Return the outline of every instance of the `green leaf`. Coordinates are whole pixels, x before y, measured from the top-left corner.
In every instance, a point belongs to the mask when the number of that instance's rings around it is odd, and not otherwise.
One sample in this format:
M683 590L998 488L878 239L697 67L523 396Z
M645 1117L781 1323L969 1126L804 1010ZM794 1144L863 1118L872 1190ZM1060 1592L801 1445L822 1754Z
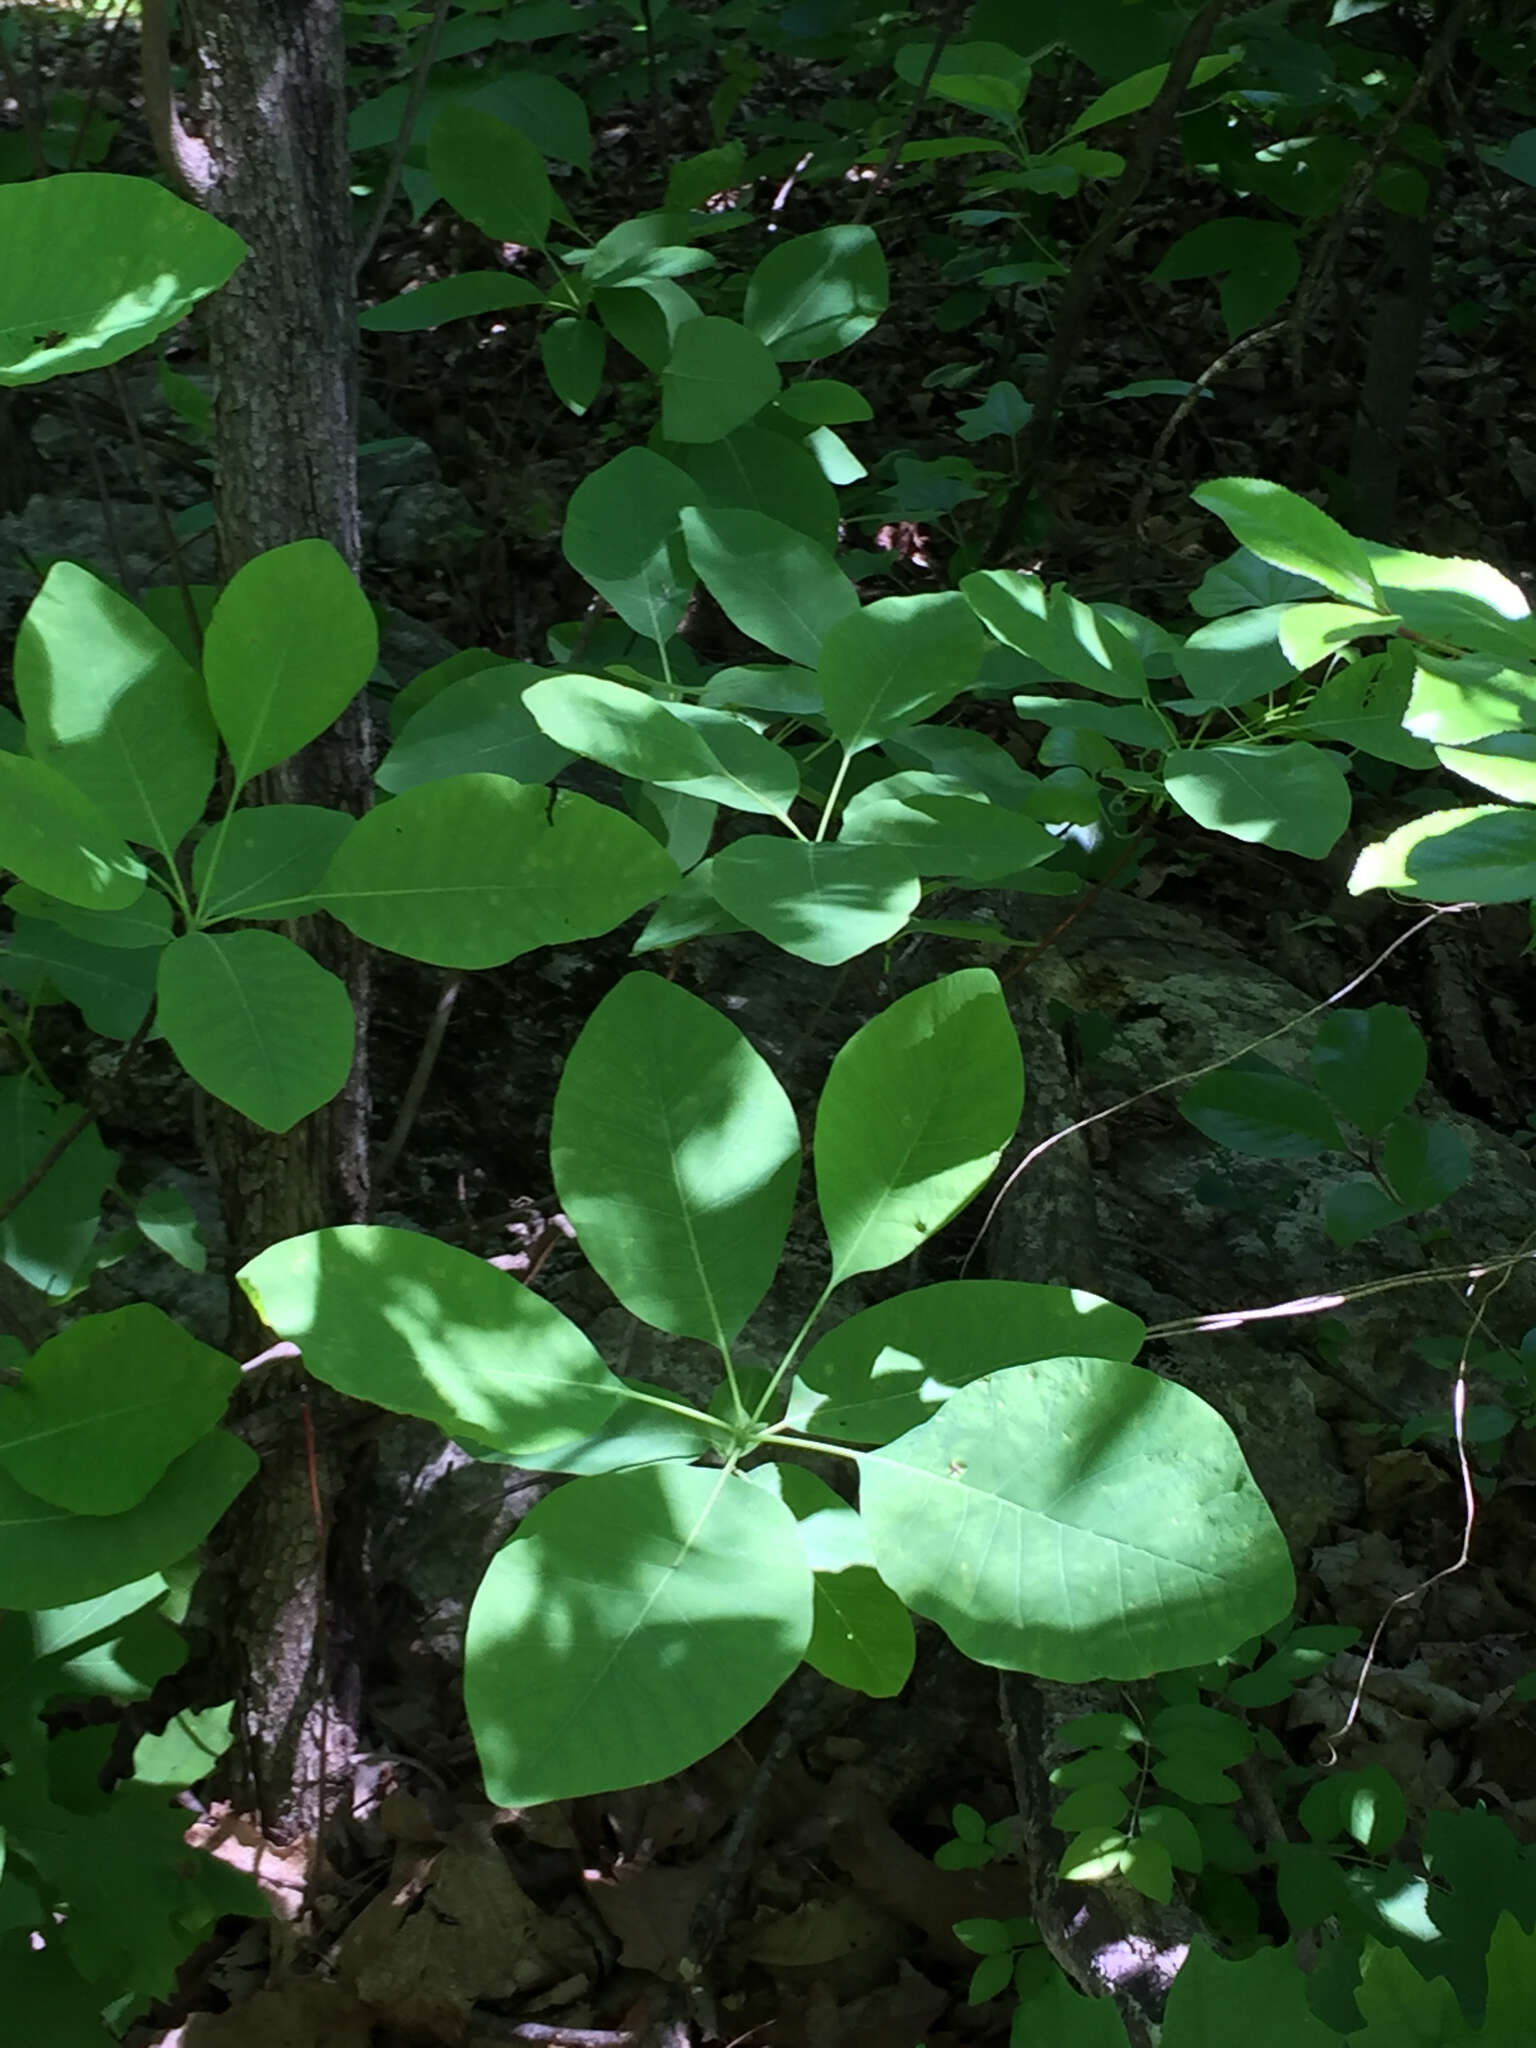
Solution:
M680 944L697 937L742 931L743 925L718 904L712 893L712 860L705 859L685 875L677 887L663 897L631 949L633 956Z
M655 376L659 376L668 361L676 335L688 321L702 317L702 309L688 291L669 277L639 278L618 287L599 285L593 289L592 303L609 334Z
M1312 1839L1323 1844L1344 1835L1372 1855L1386 1856L1401 1838L1408 1819L1403 1793L1392 1774L1378 1764L1359 1769L1334 1771L1310 1787L1298 1807L1299 1822Z
M139 1028L155 996L155 958L149 950L104 947L81 939L60 926L24 916L16 916L4 971L17 983L24 976L28 987L35 987L34 974L42 978L79 1009L90 1029L104 1036L126 1040Z
M799 1465L768 1463L747 1474L751 1481L782 1500L794 1515L814 1578L814 1620L805 1660L830 1681L874 1697L893 1697L907 1683L915 1657L915 1636L908 1612L875 1572L867 1537L856 1510L815 1474Z
M1172 1867L1196 1875L1204 1868L1205 1854L1199 1835L1188 1815L1180 1808L1162 1805L1144 1806L1138 1815L1137 1826L1140 1835L1158 1842L1167 1854Z
M560 746L637 780L671 784L686 783L708 775L716 764L703 740L673 712L671 706L640 689L592 675L566 673L538 682L524 692L524 706L540 730Z
M106 1149L93 1122L72 1141L34 1189L0 1220L0 1259L29 1284L51 1298L67 1295L95 1240L102 1196L117 1167L116 1155ZM0 1076L0 1201L5 1201L36 1170L53 1145L77 1119L78 1106L55 1101L28 1074Z
M577 417L586 414L601 387L606 351L603 329L594 321L583 318L560 318L544 329L541 338L541 359L554 394Z
M536 673L530 664L504 664L499 656L487 649L475 647L460 651L420 672L390 699L388 710L390 734L398 738L413 716L453 683L490 668L508 666Z
M736 1733L795 1671L812 1633L812 1577L791 1513L741 1476L692 1466L660 1465L576 1482L549 1495L526 1517L514 1539L493 1559L471 1608L466 1646L465 1699L490 1798L502 1805L525 1805L654 1782L698 1761Z
M495 242L544 247L554 208L554 196L540 150L522 131L481 108L463 104L449 104L436 116L427 143L427 166L436 187L451 206Z
M213 782L216 739L202 682L195 670L135 606L78 564L62 561L53 565L18 630L15 660L16 688L33 752L70 781L125 838L154 848L168 859L201 815Z
M1179 1113L1212 1140L1230 1150L1262 1159L1297 1159L1332 1150L1347 1151L1346 1143L1322 1094L1304 1082L1292 1078L1257 1056L1248 1056L1198 1080L1178 1101Z
M185 202L148 178L101 173L65 174L0 186L0 245L8 255L0 287L0 387L29 384L117 362L177 325L197 302L226 282L247 251L237 235L203 208Z
M449 1434L461 1431L483 1446L530 1458L588 1435L603 1425L623 1391L585 1336L551 1303L480 1258L415 1231L377 1226L339 1226L286 1240L246 1264L236 1277L260 1319L280 1336L300 1345L307 1371L344 1394L436 1423Z
M344 560L327 541L298 540L255 557L238 571L218 597L204 638L204 670L212 712L232 757L237 785L290 756L329 727L363 686L378 657L378 633L373 611Z
M0 1606L23 1610L58 1607L87 1600L155 1571L178 1564L195 1550L258 1468L254 1451L223 1430L205 1435L173 1463L147 1497L121 1515L72 1515L31 1495L0 1470Z
M1166 64L1158 64L1119 80L1089 104L1065 131L1064 140L1112 121L1118 121L1151 105L1165 82L1170 67ZM1239 52L1229 51L1200 59L1191 74L1190 89L1198 88L1239 61Z
M1260 1949L1240 1962L1224 1961L1202 1942L1193 1943L1169 1994L1162 2033L1164 2048L1224 2048L1239 2039L1249 2048L1337 2048L1338 2035L1314 2014L1307 1999L1308 1976L1299 1968L1291 1947ZM1394 2048L1409 2048L1406 2040L1399 2036Z
M1536 668L1525 662L1513 665L1499 657L1468 654L1445 655L1421 646L1415 648L1413 678L1404 724L1410 735L1437 746L1466 746L1536 723Z
M233 1361L197 1341L152 1305L138 1303L109 1313L84 1317L44 1343L23 1368L19 1384L0 1390L0 1466L13 1481L40 1499L80 1514L110 1517L143 1501L172 1463L218 1423L239 1374Z
M686 472L646 448L628 448L583 480L569 499L561 544L569 564L605 599L632 630L659 643L668 640L682 621L695 581L683 545L679 521L682 508L696 500L698 489Z
M720 440L755 416L780 391L782 379L772 356L753 332L728 319L704 315L679 327L662 379L662 432L670 442L702 443Z
M1059 1749L1070 1750L1101 1746L1129 1749L1143 1743L1143 1731L1138 1721L1125 1714L1105 1711L1074 1717L1060 1725L1056 1730L1055 1744Z
M681 160L673 164L669 172L664 202L665 208L682 211L704 207L705 202L741 184L746 155L744 145L735 139L721 146Z
M1321 743L1347 746L1402 766L1427 770L1437 751L1404 729L1414 677L1414 663L1390 651L1350 661L1327 676L1303 711L1303 728ZM1406 643L1397 642L1394 647L1406 656Z
M1536 895L1536 811L1486 806L1435 811L1411 822L1361 853L1348 881L1351 895L1375 888L1388 888L1432 902L1522 902Z
M965 1206L990 1176L1016 1126L1023 1102L1023 1074L1018 1042L997 977L988 968L959 971L907 994L864 1025L835 1057L821 1096L815 1126L815 1162L819 1206L833 1255L833 1283L887 1266L910 1253Z
M678 459L695 486L693 500L714 508L753 510L789 526L830 551L838 544L838 511L836 495L813 455L798 441L769 427L747 424L721 440L680 450Z
M1279 485L1253 477L1229 477L1204 484L1193 493L1194 501L1221 519L1244 548L1276 567L1309 578L1348 602L1384 610L1369 555L1361 542L1315 505Z
M1187 1701L1169 1705L1159 1710L1147 1725L1147 1739L1170 1755L1193 1755L1203 1763L1222 1769L1237 1764L1253 1754L1256 1739L1251 1729L1232 1714L1196 1701Z
M953 778L985 797L995 806L1012 811L1024 805L1038 785L1002 746L980 734L959 726L927 725L904 729L887 736L883 744L886 755L902 769L915 769Z
M809 362L848 347L871 329L889 304L889 282L885 260L874 232L865 226L837 225L779 243L758 263L748 283L744 320L779 362Z
M637 1398L645 1394L675 1402L665 1388L643 1381L628 1379L617 1383L621 1398L607 1420L585 1437L531 1454L533 1466L539 1472L589 1476L677 1459L690 1462L719 1447L723 1432L701 1415L665 1410ZM456 1440L475 1457L491 1462L516 1464L520 1461L511 1453L494 1450L461 1434Z
M966 601L997 638L1039 664L1046 674L1121 699L1144 699L1147 695L1146 673L1140 656L1130 640L1106 617L1059 586L1049 592L1037 576L1011 571L981 571L965 577L960 586Z
M1347 1119L1368 1136L1376 1137L1414 1100L1427 1074L1427 1050L1423 1037L1406 1011L1394 1005L1378 1004L1366 1010L1331 1010L1320 1026L1311 1053L1311 1064L1318 1088L1336 1114Z
M1061 846L1039 822L992 804L952 778L910 771L867 786L848 802L841 824L838 843L882 845L899 851L920 876L958 876L973 882L997 880L1052 857Z
M417 288L361 311L358 324L364 331L397 333L428 331L455 319L545 303L546 294L529 280L501 271L466 271L417 286Z
M676 780L666 786L702 801L709 801L753 814L773 816L784 822L800 790L800 773L793 754L765 738L745 718L704 704L680 702L671 706L673 717L692 729L705 744L711 763L706 773Z
M1191 609L1200 617L1211 618L1253 607L1282 603L1315 596L1319 587L1316 580L1278 568L1245 547L1208 570L1191 595Z
M153 1186L132 1199L134 1221L146 1239L186 1271L200 1274L207 1268L207 1252L201 1238L200 1224L186 1196L174 1186Z
M487 666L446 684L406 720L375 778L380 787L397 795L425 783L471 773L494 773L524 784L547 784L570 762L571 754L541 733L524 702L524 692L545 673L529 664L512 663Z
M677 867L638 823L581 795L520 785L493 774L450 777L405 792L361 818L331 864L325 885L325 906L365 942L435 965L470 969L502 965L540 946L593 937L610 930L677 882Z
M44 920L97 948L131 950L160 948L172 937L172 910L169 898L149 887L126 910L100 911L82 909L19 883L5 893L4 901L16 916Z
M617 287L627 283L655 283L713 266L714 259L705 251L688 245L704 224L695 217L671 209L630 217L603 235L582 264L583 282L589 287Z
M1370 637L1394 637L1403 622L1400 617L1371 608L1321 599L1279 608L1278 631L1279 646L1292 667L1299 672L1353 653L1353 642Z
M996 436L1011 438L1024 430L1033 416L1033 407L1011 381L993 382L981 403L960 412L959 438L968 442L982 441Z
M1412 1212L1409 1206L1393 1199L1374 1179L1354 1178L1329 1188L1325 1198L1324 1221L1330 1240L1341 1249L1348 1249L1377 1230L1404 1219Z
M873 418L873 409L868 400L854 387L833 378L800 379L785 389L778 402L780 409L792 419L812 427L829 426L867 421Z
M1145 1338L1142 1319L1083 1290L1014 1281L947 1281L913 1289L848 1317L814 1344L799 1370L786 1419L795 1431L856 1444L882 1444L920 1425L939 1410L954 1390L998 1368L1059 1356L1088 1355L1132 1361Z
M200 921L206 924L235 917L250 919L290 919L309 914L317 905L320 885L331 860L355 823L350 815L318 806L271 804L242 807L203 836L194 851L193 872Z
M21 880L76 907L102 911L126 908L143 893L146 870L101 810L52 767L26 756L0 752L0 868L8 868Z
M1235 338L1266 321L1290 294L1301 273L1296 231L1282 222L1229 216L1202 224L1177 239L1152 272L1153 281L1161 283L1214 276L1222 278L1221 303L1229 337Z
M1536 802L1536 733L1501 733L1483 738L1466 747L1437 746L1433 751L1441 766L1510 803Z
M1296 666L1281 643L1281 628L1294 612L1312 608L1282 604L1241 611L1218 618L1190 634L1177 656L1179 671L1189 689L1188 703L1176 708L1198 710L1233 707L1253 702L1291 684Z
M956 1392L936 1417L884 1449L861 1454L861 1505L880 1575L915 1611L937 1621L962 1652L980 1662L1065 1682L1137 1678L1218 1658L1290 1610L1295 1586L1286 1544L1226 1422L1189 1390L1118 1360L1062 1358L999 1371Z
M735 1026L707 1003L652 973L631 973L597 1006L567 1057L556 1096L550 1144L555 1185L587 1259L629 1310L654 1327L726 1348L769 1288L784 1244L801 1163L794 1109L766 1063Z
M957 591L881 599L836 621L826 630L817 665L828 724L850 754L872 746L893 732L928 717L973 683L988 642L969 605Z
M1027 2025L1040 2042L1072 2043L1074 2048L1127 2048L1126 2028L1111 1998L1088 1998L1077 1991L1063 1972L1058 1969L1047 1978L1043 1989L1034 1991L1018 2008L1020 2031Z
M1068 1833L1082 1829L1118 1829L1130 1811L1131 1799L1123 1786L1105 1782L1089 1782L1081 1785L1062 1801L1052 1816L1052 1824L1061 1832Z
M233 1740L233 1701L199 1711L185 1709L177 1713L162 1732L142 1735L133 1749L132 1774L137 1784L178 1788L189 1787L208 1777Z
M736 841L712 858L710 888L717 901L741 923L793 955L823 966L838 965L902 931L921 898L921 886L909 862L881 847L793 842L756 834Z
M1189 750L1170 750L1164 761L1164 784L1173 802L1199 825L1249 843L1258 843L1313 859L1324 859L1349 825L1351 797L1342 756L1298 741L1274 746L1241 743Z
M1412 1210L1434 1207L1466 1182L1472 1168L1467 1142L1447 1124L1432 1124L1409 1114L1398 1118L1387 1131L1382 1158L1382 1167L1396 1195Z
M199 1085L265 1129L282 1133L333 1098L345 1083L354 1056L355 1022L351 1002L343 983L290 940L276 933L243 930L214 936L199 932L177 939L158 956L158 1021L177 1059Z
M825 634L834 623L859 609L857 592L827 551L786 525L756 512L688 507L680 513L685 542L693 568L730 619L743 633L790 661L815 669Z

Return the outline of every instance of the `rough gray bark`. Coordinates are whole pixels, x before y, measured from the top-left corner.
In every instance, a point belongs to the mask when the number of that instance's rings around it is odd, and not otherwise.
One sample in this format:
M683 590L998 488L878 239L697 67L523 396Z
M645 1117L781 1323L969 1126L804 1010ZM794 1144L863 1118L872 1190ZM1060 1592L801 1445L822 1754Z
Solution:
M201 0L183 12L190 94L187 125L199 131L207 177L198 196L245 241L249 255L206 311L215 378L216 532L221 578L257 554L304 537L326 538L357 569L361 550L355 455L356 354L341 0ZM314 1831L324 1812L327 1786L354 1747L343 1692L326 1666L343 1633L332 1606L326 1523L344 1477L336 1445L346 1426L345 1406L283 1366L257 1376L262 1391L244 1425L263 1455L262 1471L221 1532L221 1548L236 1562L224 1626L244 1665L247 1769L264 1824L283 1838ZM215 1103L208 1134L229 1229L231 1270L273 1240L363 1216L367 1203L366 957L329 921L295 934L348 985L359 1018L359 1050L347 1088L334 1104L279 1137L261 1131ZM370 734L361 704L300 756L262 779L261 799L363 809L370 780ZM231 1338L243 1350L255 1334L238 1306Z

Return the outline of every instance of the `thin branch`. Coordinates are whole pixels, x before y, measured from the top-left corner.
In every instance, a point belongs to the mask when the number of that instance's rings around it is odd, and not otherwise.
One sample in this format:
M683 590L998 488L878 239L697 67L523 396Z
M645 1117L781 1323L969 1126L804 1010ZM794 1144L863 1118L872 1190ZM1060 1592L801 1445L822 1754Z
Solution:
M452 973L446 977L393 1126L373 1168L371 1179L372 1194L375 1200L390 1178L414 1125L442 1047L457 997L464 980L463 973Z
M393 146L385 180L370 222L354 257L353 278L356 284L376 244L396 192L448 11L449 0L436 0L434 15L411 84L400 127Z
M1141 119L1127 164L1110 192L1096 229L1076 255L1062 294L1052 341L1032 418L1022 438L1017 479L1004 506L991 546L992 555L1001 555L1012 542L1053 439L1065 386L1078 358L1087 317L1112 248L1150 180L1158 152L1171 129L1178 106L1230 0L1210 0L1189 25L1170 62L1163 85Z
M871 180L867 183L860 203L853 216L854 225L863 224L876 197L885 189L898 166L923 107L942 52L958 29L965 10L964 0L950 0L941 18L912 102L903 121L892 139L884 159Z

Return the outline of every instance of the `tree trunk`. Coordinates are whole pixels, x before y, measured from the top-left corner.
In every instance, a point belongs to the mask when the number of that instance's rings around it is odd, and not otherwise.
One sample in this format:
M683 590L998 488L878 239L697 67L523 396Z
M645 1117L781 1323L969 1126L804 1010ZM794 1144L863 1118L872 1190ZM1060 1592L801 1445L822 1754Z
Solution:
M207 308L215 398L216 532L221 577L227 579L254 555L301 538L326 538L357 570L361 546L356 473L356 348L341 0L201 0L183 14L196 39L187 51L192 125L201 130L204 204L243 238L250 254ZM285 1365L255 1375L259 1392L238 1420L262 1454L262 1473L219 1532L233 1582L220 1626L244 1667L247 1787L267 1828L282 1839L312 1833L323 1816L326 1788L353 1748L349 1692L330 1667L346 1633L333 1609L325 1527L344 1476L338 1446L348 1407ZM365 952L328 919L294 934L348 986L358 1017L358 1051L348 1085L337 1101L280 1137L261 1131L221 1104L209 1104L209 1137L229 1233L230 1272L274 1240L365 1215L368 991ZM363 810L372 767L367 712L360 702L327 735L260 781L259 798ZM242 1300L232 1310L231 1342L243 1353L258 1336Z

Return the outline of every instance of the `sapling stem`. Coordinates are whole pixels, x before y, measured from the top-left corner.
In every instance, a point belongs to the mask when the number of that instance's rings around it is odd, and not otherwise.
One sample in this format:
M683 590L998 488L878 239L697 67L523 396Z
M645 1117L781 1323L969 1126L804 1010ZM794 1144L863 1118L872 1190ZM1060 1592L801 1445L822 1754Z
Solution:
M833 780L815 835L815 843L823 843L853 757L851 753L845 750Z
M810 1331L819 1318L839 1280L834 1276L824 1288L772 1376L750 1419L759 1422L771 1404L783 1380L792 1367Z

